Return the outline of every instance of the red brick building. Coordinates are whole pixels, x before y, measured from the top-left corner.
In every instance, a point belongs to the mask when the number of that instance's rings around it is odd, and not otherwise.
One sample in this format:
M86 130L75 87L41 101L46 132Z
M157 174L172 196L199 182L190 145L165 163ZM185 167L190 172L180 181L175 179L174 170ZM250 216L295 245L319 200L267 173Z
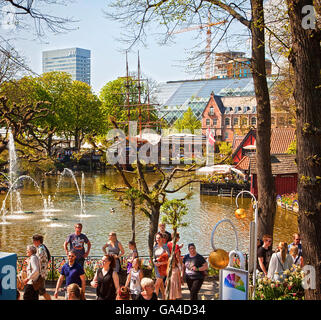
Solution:
M235 135L245 136L250 129L251 128L256 128L257 122L256 99L252 96L227 96L223 97L217 96L212 92L209 100L202 114L202 124L203 134L206 134L207 129L212 129L214 133L216 140L221 141L226 141L232 143ZM277 112L272 108L271 124L272 128L287 127L292 127L291 116L285 112Z

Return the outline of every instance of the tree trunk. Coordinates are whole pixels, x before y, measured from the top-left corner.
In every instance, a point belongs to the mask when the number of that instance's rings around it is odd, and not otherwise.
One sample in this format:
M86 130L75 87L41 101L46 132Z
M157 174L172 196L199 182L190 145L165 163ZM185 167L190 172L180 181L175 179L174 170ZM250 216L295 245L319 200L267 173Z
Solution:
M49 158L51 158L52 154L52 146L53 138L53 134L49 134L48 136L47 149L47 153Z
M176 238L177 230L175 227L173 230L173 237L172 241L173 245L172 246L172 251L169 260L168 272L167 277L167 282L165 290L165 300L169 300L170 296L171 277L172 275L173 265L173 261L175 253L175 249L177 240Z
M74 134L75 144L75 150L79 152L80 148L80 138L79 131L76 127Z
M152 207L151 212L150 220L149 225L148 243L149 247L149 254L152 264L153 258L153 251L155 235L157 233L158 229L159 218L160 212L160 205L156 205Z
M258 196L258 211L259 215L258 222L258 237L262 237L265 233L273 236L273 231L276 208L276 199L274 181L271 168L270 146L271 134L271 112L269 94L266 76L265 59L265 46L263 0L252 0L252 20L251 24L252 40L252 69L255 92L257 104L256 154L257 172Z
M298 221L302 242L304 260L305 264L311 265L315 268L316 280L316 290L305 290L305 299L321 300L321 284L320 280L321 268L321 165L321 113L319 109L321 104L321 81L320 76L321 66L320 31L310 29L306 30L302 28L302 7L305 5L311 5L312 1L304 0L287 0L291 30L292 48L289 59L294 71L294 97L296 105L297 127L297 152L296 157L298 169L298 190L299 212Z

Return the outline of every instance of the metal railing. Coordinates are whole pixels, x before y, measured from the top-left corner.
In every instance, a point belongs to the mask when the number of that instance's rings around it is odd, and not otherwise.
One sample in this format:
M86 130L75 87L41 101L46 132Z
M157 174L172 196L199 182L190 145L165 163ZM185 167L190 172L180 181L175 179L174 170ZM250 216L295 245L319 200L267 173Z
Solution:
M51 256L51 260L48 263L48 271L46 280L56 281L59 277L62 266L68 261L67 256ZM92 280L94 276L97 269L102 266L101 259L101 255L99 256L90 256L85 259L84 266L85 275L87 280ZM18 256L17 261L17 273L26 268L27 262L27 256ZM142 265L142 268L149 268L150 262L149 257L145 256L140 256L141 261ZM126 257L120 257L122 269L127 269L127 261Z
M48 263L48 271L46 280L55 281L59 278L61 269L62 267L68 260L66 255L62 256L51 256L51 260ZM87 280L92 280L98 268L102 267L101 256L90 256L85 259L84 268L85 274ZM17 261L17 274L24 268L25 269L27 265L27 256L18 256ZM139 256L141 261L141 265L142 269L146 269L151 270L152 268L152 264L150 260L149 256ZM120 260L122 269L125 270L127 269L127 257L121 257ZM245 252L246 268L247 270L247 255ZM209 255L207 254L202 256L207 259Z

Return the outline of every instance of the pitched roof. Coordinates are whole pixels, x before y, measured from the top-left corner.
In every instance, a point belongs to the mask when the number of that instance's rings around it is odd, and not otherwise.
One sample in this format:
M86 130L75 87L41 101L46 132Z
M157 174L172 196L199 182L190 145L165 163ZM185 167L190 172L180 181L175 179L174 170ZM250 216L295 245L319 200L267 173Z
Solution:
M286 153L288 149L290 144L295 140L295 129L293 128L273 128L271 131L271 154L275 154Z
M271 154L285 154L287 151L290 145L295 139L295 128L272 128L271 131ZM233 150L232 159L236 155L239 150L239 149L243 147L243 144L247 139L250 133L253 132L255 139L256 137L256 129L250 129L246 136L244 136L242 141L237 144L239 145L232 146Z
M244 156L235 166L236 169L243 170L249 170L250 158L248 156Z
M295 160L296 155L288 154L272 154L271 157L272 174L274 175L281 174L290 174L297 173L297 166ZM255 174L257 173L256 168L256 156L249 157L250 166L249 164L251 174Z
M232 160L238 152L241 147L242 149L243 144L248 138L251 134L252 135L256 138L256 130L252 128L251 128L247 134L243 137L243 139L234 150L234 147L233 149Z

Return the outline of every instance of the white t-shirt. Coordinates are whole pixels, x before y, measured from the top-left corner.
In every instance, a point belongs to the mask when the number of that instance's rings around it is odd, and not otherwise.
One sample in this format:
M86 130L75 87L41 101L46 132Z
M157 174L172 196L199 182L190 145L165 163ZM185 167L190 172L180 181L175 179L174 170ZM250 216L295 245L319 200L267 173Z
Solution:
M135 270L133 267L130 271L131 276L130 283L130 290L131 294L135 294L137 295L141 293L140 275L141 270L140 269L136 271Z

